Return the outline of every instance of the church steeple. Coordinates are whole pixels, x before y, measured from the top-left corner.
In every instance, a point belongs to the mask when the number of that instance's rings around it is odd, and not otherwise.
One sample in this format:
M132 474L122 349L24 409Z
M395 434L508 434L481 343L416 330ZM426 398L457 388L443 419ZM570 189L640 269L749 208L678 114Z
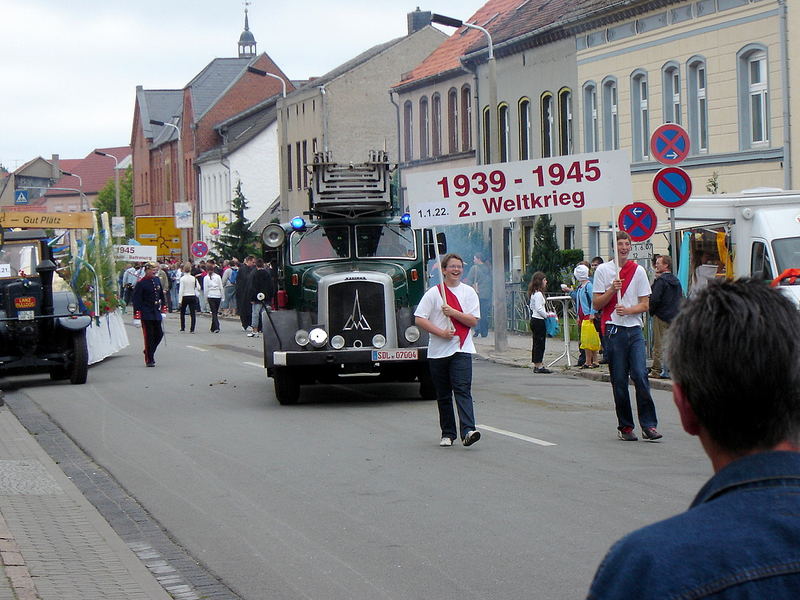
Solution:
M245 6L244 13L245 11L244 31L241 33L238 44L238 48L239 58L252 58L256 56L256 41L249 29L248 12L249 1L244 1Z

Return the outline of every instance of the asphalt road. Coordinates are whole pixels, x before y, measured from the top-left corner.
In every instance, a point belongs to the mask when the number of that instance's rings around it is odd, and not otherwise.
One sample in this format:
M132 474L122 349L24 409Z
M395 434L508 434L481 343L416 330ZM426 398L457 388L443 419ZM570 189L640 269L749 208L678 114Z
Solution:
M610 385L562 375L535 375L529 370L475 361L473 388L482 440L473 447L440 448L435 403L418 399L416 384L303 387L299 406L279 406L264 373L259 339L247 338L232 321L224 322L222 334L210 334L206 318L199 319L198 334L178 333L174 317L170 315L166 345L158 349L156 369L143 368L140 332L129 326L130 348L91 368L87 386L43 383L19 388L54 419L95 461L107 469L191 554L246 600L307 598L324 600L580 598L584 596L599 561L612 542L628 531L685 509L711 471L698 442L681 431L669 393L654 392L664 438L662 442L617 442Z

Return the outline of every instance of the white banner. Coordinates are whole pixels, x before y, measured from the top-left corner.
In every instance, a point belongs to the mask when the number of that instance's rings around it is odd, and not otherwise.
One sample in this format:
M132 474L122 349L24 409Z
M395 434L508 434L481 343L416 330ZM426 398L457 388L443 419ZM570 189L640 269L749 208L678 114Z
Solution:
M121 237L125 236L125 217L115 217L111 217L111 221L112 237Z
M193 227L193 211L190 203L184 202L183 203L175 202L174 207L175 227L179 229L187 229Z
M157 246L129 245L114 245L115 258L119 261L136 262L156 262L156 256Z
M406 177L406 191L414 228L478 222L551 213L601 208L613 205L624 206L633 202L629 153L627 149L587 154L570 155L545 159L481 165L475 167L413 173Z

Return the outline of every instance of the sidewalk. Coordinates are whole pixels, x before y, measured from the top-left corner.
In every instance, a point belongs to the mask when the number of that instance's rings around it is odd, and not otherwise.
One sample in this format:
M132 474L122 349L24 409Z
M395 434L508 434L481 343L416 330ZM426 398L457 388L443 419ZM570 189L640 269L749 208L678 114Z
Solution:
M0 600L102 600L169 600L170 596L142 562L128 547L59 467L45 452L6 406L0 407L0 560Z
M473 338L478 355L483 359L503 365L532 369L531 356L531 336L510 332L507 335L508 348L501 352L495 352L495 343L494 332L490 331L487 338L477 337ZM543 363L555 373L563 374L606 382L610 381L608 366L603 364L597 369L581 369L577 364L579 353L579 342L572 340L569 345L569 353L571 366L568 367L567 358L564 354L565 346L564 338L547 338ZM649 379L651 388L672 391L672 380Z

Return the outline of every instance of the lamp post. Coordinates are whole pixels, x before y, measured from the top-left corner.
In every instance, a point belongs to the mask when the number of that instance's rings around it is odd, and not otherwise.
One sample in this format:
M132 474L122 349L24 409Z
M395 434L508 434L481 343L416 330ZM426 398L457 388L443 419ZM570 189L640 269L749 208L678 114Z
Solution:
M114 166L115 174L115 216L120 218L121 214L120 195L119 176L119 172L118 168L119 164L117 159L114 155L103 152L99 150L95 150L94 154L111 158L115 161L115 168Z
M279 174L281 223L289 221L288 214L288 183L287 186L287 192L284 192L284 186L281 182L286 173L284 168L286 163L285 153L289 152L287 142L288 138L285 100L287 93L286 81L281 77L275 74L250 66L246 68L248 72L264 77L270 77L280 81L282 88L282 101L279 107L280 115L279 130Z
M177 134L178 158L178 175L179 179L178 186L178 202L185 203L184 160L183 149L181 133L181 129L175 124L154 119L150 119L149 123L153 125L164 126L170 127L176 130ZM181 229L181 241L182 261L188 259L188 242L187 244L185 229ZM198 207L194 207L197 214L194 219L195 225L199 232L199 228L197 225L199 217L199 212Z
M61 174L68 176L75 177L79 180L79 194L81 205L81 211L85 211L89 209L86 201L86 197L82 189L82 179L79 175L61 170Z
M504 249L504 231L503 222L499 220L493 220L490 225L492 236L492 262L495 351L501 352L506 350L508 346L507 335L507 310L505 288ZM488 46L488 58L487 62L489 86L489 117L484 136L488 136L489 142L489 163L499 159L497 129L498 125L497 116L497 86L496 63L494 55L492 38L488 30L480 26L464 22L458 19L437 14L432 14L431 21L441 25L458 28L465 27L480 31L486 38Z

